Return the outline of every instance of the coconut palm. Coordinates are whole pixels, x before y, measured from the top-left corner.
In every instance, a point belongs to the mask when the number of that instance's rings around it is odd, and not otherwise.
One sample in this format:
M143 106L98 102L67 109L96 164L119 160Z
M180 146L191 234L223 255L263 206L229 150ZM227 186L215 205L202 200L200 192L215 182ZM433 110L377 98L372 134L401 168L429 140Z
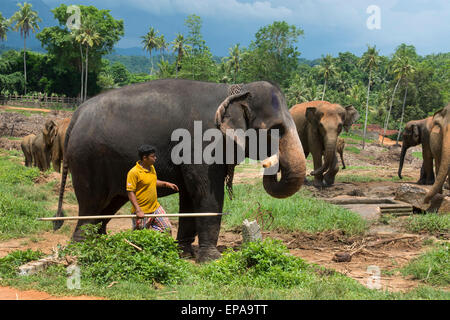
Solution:
M365 113L365 118L363 134L363 150L365 147L365 142L367 126L368 115L369 107L369 103L370 89L372 74L372 70L378 66L379 62L379 57L377 49L376 51L376 46L372 47L368 46L368 50L364 53L360 61L360 64L364 69L369 71L369 76L367 90L366 108Z
M141 37L143 39L141 43L143 44L144 50L148 51L150 55L151 65L151 75L153 72L153 67L152 50L157 49L159 45L159 37L156 35L160 32L156 31L155 31L153 27L151 27L148 33Z
M168 48L168 44L165 40L165 39L164 35L161 35L161 36L157 38L157 48L158 50L159 48L162 59L164 59L164 53Z
M323 76L325 81L324 80L324 84L322 96L322 100L324 100L325 92L327 84L327 80L337 74L337 70L333 60L333 57L329 54L327 54L322 60L318 68L319 68L319 74Z
M228 62L230 66L234 73L233 80L234 83L236 83L236 79L239 71L240 69L241 56L241 52L239 48L239 44L238 44L233 47L229 49L229 53Z
M6 41L7 39L7 32L9 29L10 25L10 21L2 16L1 11L0 13L0 41Z
M390 106L384 126L384 130L381 145L383 145L386 131L389 123L389 120L392 109L393 102L398 86L402 80L406 77L411 73L413 68L410 64L410 59L406 50L401 50L394 55L392 68L392 72L394 75L394 77L397 81L391 99Z
M98 31L97 31L95 23L89 19L85 19L76 37L76 41L85 47L86 51L85 52L85 60L86 58L85 66L84 95L83 101L87 99L87 92L88 74L89 68L88 64L89 58L89 48L97 46L101 43L102 39Z
M397 72L401 73L405 83L405 92L403 101L401 117L396 143L398 144L399 139L402 128L403 123L405 106L408 89L409 80L411 75L415 72L415 68L411 60L408 56L405 56L401 61L397 67L398 68Z
M29 35L31 30L34 34L39 28L38 23L42 21L38 16L37 12L32 10L32 5L26 2L23 5L19 3L18 5L20 9L16 12L13 15L10 19L11 23L15 23L13 30L15 31L19 31L24 40L24 51L23 55L24 59L24 90L26 95L27 72L26 74L26 39Z
M181 69L180 64L183 57L186 53L186 47L185 41L186 41L183 35L181 34L177 34L175 39L172 42L172 50L177 54L176 63L176 79L178 75L178 71Z

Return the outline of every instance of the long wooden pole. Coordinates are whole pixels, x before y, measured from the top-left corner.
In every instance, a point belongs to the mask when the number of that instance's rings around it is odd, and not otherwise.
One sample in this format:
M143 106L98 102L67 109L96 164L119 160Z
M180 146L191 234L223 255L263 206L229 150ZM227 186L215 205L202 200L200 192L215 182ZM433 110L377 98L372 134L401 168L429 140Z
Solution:
M57 217L47 217L37 218L37 220L42 221L48 221L69 220L83 220L106 219L115 219L132 218L136 218L136 215L97 215L95 216L79 216ZM230 213L178 213L174 214L145 214L144 217L201 217L220 216L224 215L228 215Z

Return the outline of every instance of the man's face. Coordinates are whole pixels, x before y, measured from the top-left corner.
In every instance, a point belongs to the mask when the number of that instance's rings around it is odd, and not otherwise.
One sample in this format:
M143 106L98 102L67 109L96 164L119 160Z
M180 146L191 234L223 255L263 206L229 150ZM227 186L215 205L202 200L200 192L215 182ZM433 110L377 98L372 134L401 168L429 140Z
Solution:
M154 164L156 161L157 160L156 153L153 153L146 156L143 156L143 160L144 164L150 165L148 166L154 165Z

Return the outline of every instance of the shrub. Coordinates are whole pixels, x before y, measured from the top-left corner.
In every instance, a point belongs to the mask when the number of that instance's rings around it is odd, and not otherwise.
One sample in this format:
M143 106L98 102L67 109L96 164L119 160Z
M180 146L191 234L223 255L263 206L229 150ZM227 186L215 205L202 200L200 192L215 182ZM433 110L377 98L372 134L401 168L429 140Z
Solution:
M0 258L0 278L11 278L15 276L17 272L18 267L28 262L40 259L43 255L43 253L39 251L34 251L29 249L24 251L17 250L12 252L3 258Z

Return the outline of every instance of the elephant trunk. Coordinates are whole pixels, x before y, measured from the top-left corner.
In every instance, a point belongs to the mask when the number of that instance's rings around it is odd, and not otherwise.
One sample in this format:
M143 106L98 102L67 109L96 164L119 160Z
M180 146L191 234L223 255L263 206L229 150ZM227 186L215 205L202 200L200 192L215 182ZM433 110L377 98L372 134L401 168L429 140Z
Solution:
M398 176L401 180L402 178L402 174L401 176L403 166L406 153L408 146L404 143L403 142L400 158L399 168L398 171Z
M441 158L441 162L439 167L439 171L436 178L434 183L431 189L426 195L424 199L424 203L429 203L432 198L438 193L441 192L442 188L447 177L449 173L450 165L450 148L446 147L450 142L450 132L447 124L445 127L440 129L443 131L442 147Z
M330 169L330 167L333 163L333 160L336 155L336 148L338 135L336 134L331 137L326 138L325 141L324 162L324 164L319 168L310 173L314 176L322 174Z
M290 196L297 192L304 182L306 173L306 162L302 146L294 125L288 129L279 142L278 164L281 172L281 177L280 181L277 181L277 174L266 174L270 169L265 168L265 173L263 179L263 185L267 193L273 197L278 198L285 198Z

